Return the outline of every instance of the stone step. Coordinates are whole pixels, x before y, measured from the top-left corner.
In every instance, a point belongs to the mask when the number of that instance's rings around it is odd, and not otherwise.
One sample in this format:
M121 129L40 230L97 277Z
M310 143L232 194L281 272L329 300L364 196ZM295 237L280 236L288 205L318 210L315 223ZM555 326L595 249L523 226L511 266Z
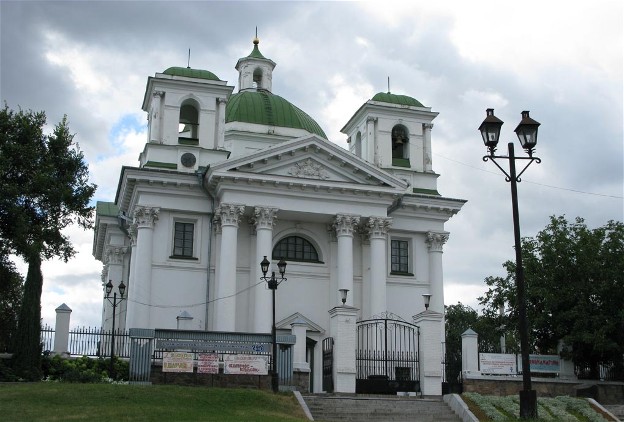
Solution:
M377 422L394 421L410 421L414 422L423 421L457 422L461 419L440 399L421 399L413 397L351 395L347 396L320 394L314 395L310 394L302 396L315 421L347 421L360 422L373 421Z
M624 421L624 404L620 404L618 405L603 405L603 407L615 416L622 421Z

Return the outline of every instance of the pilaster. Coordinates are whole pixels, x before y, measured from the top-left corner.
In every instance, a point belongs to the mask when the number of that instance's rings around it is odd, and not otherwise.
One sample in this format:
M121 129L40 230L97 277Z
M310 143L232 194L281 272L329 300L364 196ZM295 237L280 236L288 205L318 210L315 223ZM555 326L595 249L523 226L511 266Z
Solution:
M338 271L338 281L339 289L348 289L350 293L348 296L346 305L352 306L354 294L353 289L353 235L360 221L360 217L355 215L341 214L337 214L334 220L333 225L338 241L338 255L337 259ZM341 303L341 299L338 291L335 291L335 303Z

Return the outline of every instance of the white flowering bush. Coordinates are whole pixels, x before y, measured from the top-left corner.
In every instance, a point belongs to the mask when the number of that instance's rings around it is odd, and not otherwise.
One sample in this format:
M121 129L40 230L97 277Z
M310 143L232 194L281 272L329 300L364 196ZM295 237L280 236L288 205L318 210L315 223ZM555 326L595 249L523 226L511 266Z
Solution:
M567 396L562 396L555 398L538 398L538 411L539 421L552 422L602 422L607 421L603 417L592 408L587 400L579 398L575 398ZM464 393L463 396L467 398L480 408L489 421L497 422L502 421L515 421L519 420L520 409L518 396L484 396L477 393Z

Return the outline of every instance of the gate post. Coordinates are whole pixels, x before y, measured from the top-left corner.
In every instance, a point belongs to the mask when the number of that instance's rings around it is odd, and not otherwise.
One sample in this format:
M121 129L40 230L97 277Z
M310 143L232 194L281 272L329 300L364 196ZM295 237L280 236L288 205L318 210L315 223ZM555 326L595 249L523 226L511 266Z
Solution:
M68 353L69 347L68 349L69 331L70 319L72 310L64 303L55 309L56 313L55 333L53 350L55 354L63 354Z
M420 364L421 384L421 391L424 396L442 396L442 354L441 339L443 332L443 314L430 310L425 311L413 316L414 324L420 327L420 337L419 341L420 347L419 360Z
M461 335L462 339L462 374L471 373L478 373L479 369L478 358L478 335L476 332L469 328Z
M329 311L330 317L330 334L334 339L334 357L333 368L334 392L347 393L355 393L356 379L356 323L358 308L344 305L335 307Z

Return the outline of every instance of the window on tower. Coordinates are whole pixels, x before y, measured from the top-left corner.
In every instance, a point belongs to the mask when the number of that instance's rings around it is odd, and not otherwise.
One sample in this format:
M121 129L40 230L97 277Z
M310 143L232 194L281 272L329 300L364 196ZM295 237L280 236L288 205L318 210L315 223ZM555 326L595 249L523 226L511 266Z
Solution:
M198 104L193 100L185 100L180 107L179 124L179 132L178 137L179 143L188 144L198 144L199 119Z
M254 71L253 76L253 80L252 87L258 89L264 88L262 86L262 80L263 74L261 69L257 67Z
M392 152L393 166L410 167L409 160L409 149L408 145L409 139L408 131L406 127L401 124L394 126L391 132Z

